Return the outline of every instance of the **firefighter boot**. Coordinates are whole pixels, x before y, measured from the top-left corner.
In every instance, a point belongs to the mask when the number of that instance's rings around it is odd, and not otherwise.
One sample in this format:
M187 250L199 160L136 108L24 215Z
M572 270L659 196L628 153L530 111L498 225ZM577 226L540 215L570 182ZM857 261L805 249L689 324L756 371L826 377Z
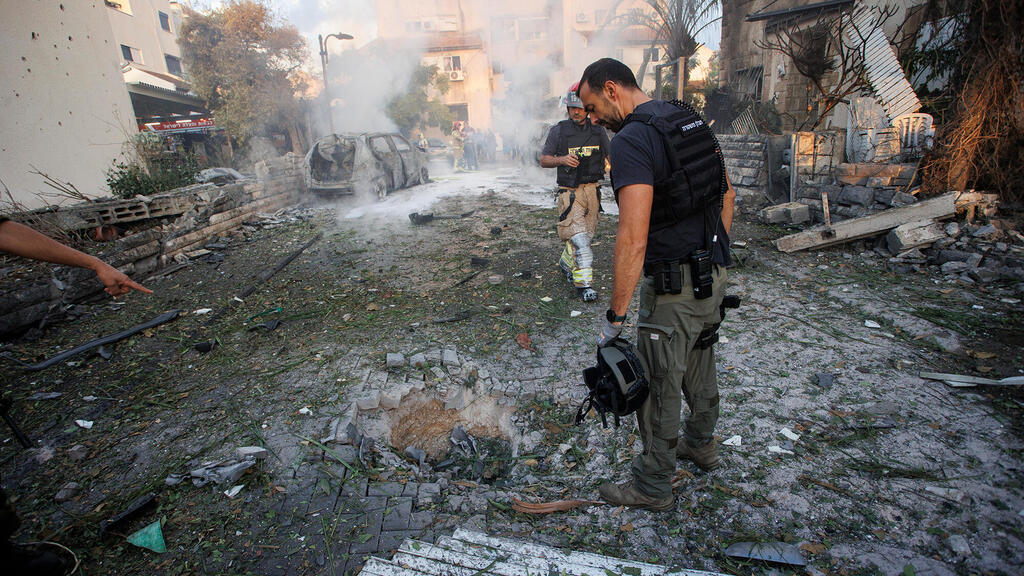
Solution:
M599 486L599 492L603 500L612 506L627 506L633 508L640 508L655 511L661 511L673 508L675 504L675 499L673 495L661 498L648 495L637 488L632 480L621 484L616 484L612 482L605 482Z
M684 438L680 438L677 444L676 451L677 458L691 461L704 471L710 471L718 468L720 463L717 451L717 446L714 440L700 446L693 446Z

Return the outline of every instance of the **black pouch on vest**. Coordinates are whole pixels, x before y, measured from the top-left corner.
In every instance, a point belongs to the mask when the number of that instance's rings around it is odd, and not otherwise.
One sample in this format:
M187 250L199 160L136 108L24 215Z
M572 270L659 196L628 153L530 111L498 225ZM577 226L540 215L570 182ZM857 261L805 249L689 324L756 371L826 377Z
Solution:
M694 295L696 299L705 299L712 296L712 286L713 282L712 271L713 266L712 257L709 251L705 250L695 250L690 257L691 276L693 287Z

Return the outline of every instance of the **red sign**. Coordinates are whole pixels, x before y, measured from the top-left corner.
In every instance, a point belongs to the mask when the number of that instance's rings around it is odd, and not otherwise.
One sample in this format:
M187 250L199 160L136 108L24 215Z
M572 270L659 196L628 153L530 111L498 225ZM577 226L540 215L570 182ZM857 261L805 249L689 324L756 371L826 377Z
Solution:
M156 122L143 124L139 124L139 130L143 132L148 131L152 131L156 132L163 131L184 130L193 129L212 128L216 126L212 118L199 118L197 119L189 119L170 122Z

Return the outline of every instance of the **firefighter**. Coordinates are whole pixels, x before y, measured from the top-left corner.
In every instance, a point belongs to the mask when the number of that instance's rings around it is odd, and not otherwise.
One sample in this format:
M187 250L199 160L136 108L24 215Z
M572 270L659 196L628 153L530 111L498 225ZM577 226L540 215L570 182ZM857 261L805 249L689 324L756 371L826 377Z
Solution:
M558 235L564 246L559 262L559 266L569 282L576 288L578 296L585 302L597 301L598 295L593 288L593 253L590 245L596 231L600 206L598 181L603 178L610 145L609 138L604 128L591 123L576 92L577 85L573 85L564 97L569 118L560 122L551 128L542 149L540 165L545 168L557 168L557 183Z

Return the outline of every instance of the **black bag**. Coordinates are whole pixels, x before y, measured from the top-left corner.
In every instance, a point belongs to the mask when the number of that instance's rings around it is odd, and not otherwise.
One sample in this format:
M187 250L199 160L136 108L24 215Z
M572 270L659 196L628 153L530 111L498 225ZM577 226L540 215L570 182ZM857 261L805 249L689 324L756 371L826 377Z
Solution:
M600 414L603 426L607 429L607 416L609 412L613 415L616 428L620 425L620 418L633 413L641 406L648 396L649 388L642 361L635 347L629 342L621 338L616 338L608 345L597 350L597 365L583 370L583 378L589 392L577 412L575 423L580 424L592 408Z

